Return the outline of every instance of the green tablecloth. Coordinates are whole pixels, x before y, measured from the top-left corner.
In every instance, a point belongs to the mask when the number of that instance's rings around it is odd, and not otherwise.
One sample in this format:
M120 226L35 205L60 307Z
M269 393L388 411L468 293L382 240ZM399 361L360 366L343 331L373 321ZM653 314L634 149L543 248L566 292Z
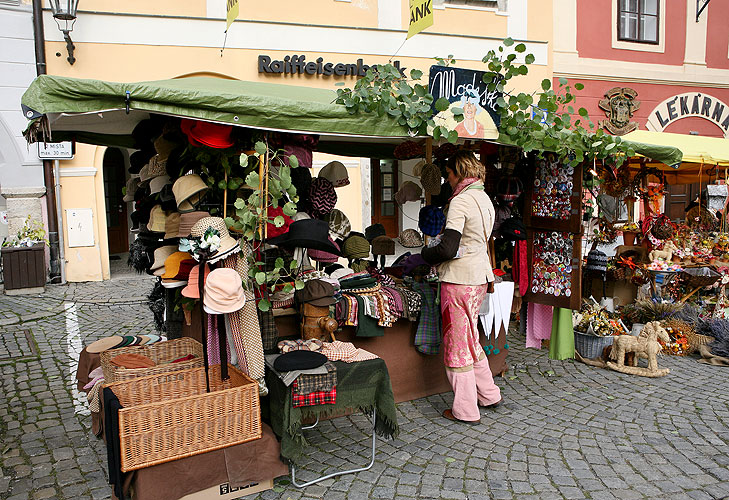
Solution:
M285 459L295 462L302 456L304 449L308 444L301 429L303 419L329 416L343 413L347 410L358 410L370 414L373 408L377 410L375 430L379 436L393 438L398 435L399 430L393 394L387 366L382 358L354 363L334 362L337 369L337 403L332 405L319 405L296 408L292 407L292 396L291 387L286 387L280 379L268 369L266 375L266 380L269 390L269 396L271 427L281 440L281 454Z

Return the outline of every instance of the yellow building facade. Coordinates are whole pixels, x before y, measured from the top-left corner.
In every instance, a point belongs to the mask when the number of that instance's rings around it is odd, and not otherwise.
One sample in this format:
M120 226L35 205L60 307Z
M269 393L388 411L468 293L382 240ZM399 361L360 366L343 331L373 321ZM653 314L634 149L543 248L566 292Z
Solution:
M553 28L552 0L434 0L434 25L405 42L409 19L408 0L275 0L253 4L241 2L239 17L225 36L225 0L141 1L81 0L73 33L76 62L71 66L66 60L66 45L48 10L44 10L47 74L123 82L155 80L203 75L263 82L336 89L339 81L350 87L355 81L354 68L391 61L408 70L417 68L424 72L423 83L435 58L452 54L460 68L483 69L482 57L508 36L525 43L536 59L527 76L519 79L519 90L536 90L544 78L552 78L551 44ZM67 281L88 281L110 279L110 214L117 210L128 217L132 207L111 206L109 170L107 149L78 143L74 159L61 162L60 176L66 272ZM355 230L361 230L372 222L370 163L368 158L342 158L353 181L345 193L340 190L337 207L347 213ZM79 209L92 209L93 245L69 247L68 214ZM273 72L292 59L300 62L303 74ZM400 213L399 229L416 226L407 214ZM314 171L333 158L315 153ZM394 190L408 178L399 174ZM128 150L119 155L128 164ZM399 165L399 173L413 166Z

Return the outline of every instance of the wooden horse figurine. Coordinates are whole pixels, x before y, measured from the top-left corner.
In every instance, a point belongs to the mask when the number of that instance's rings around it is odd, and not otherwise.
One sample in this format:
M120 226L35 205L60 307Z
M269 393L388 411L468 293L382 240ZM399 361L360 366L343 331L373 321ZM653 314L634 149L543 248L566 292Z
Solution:
M606 362L609 368L623 373L649 377L661 377L666 375L671 371L667 368L659 369L657 365L657 355L663 348L657 340L659 338L665 342L671 342L668 334L658 321L647 323L638 337L627 335L622 335L615 338L610 353L611 361ZM625 353L634 353L631 367L625 365ZM647 368L637 366L639 357L647 359L649 364Z

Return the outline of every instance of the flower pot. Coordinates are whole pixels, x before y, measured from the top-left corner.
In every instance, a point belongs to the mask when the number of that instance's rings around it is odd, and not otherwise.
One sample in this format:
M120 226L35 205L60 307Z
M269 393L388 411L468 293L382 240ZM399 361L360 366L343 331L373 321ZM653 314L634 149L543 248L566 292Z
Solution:
M636 238L637 232L625 231L623 233L623 237L624 245L629 246L634 246Z
M4 289L7 295L42 293L45 288L47 274L45 264L44 244L37 244L30 247L7 247L2 249Z

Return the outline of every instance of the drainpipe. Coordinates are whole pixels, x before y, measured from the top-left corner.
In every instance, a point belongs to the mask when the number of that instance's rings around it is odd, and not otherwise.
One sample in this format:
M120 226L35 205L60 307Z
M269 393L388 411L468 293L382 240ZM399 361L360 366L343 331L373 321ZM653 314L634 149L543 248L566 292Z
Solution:
M52 160L43 160L44 181L49 234L48 234L50 254L50 283L66 282L63 278L65 263L60 256L59 235L59 222L58 215L60 211L57 205L56 186L54 180L54 169ZM46 74L46 60L44 30L42 14L42 0L32 0L33 12L33 24L37 75Z

